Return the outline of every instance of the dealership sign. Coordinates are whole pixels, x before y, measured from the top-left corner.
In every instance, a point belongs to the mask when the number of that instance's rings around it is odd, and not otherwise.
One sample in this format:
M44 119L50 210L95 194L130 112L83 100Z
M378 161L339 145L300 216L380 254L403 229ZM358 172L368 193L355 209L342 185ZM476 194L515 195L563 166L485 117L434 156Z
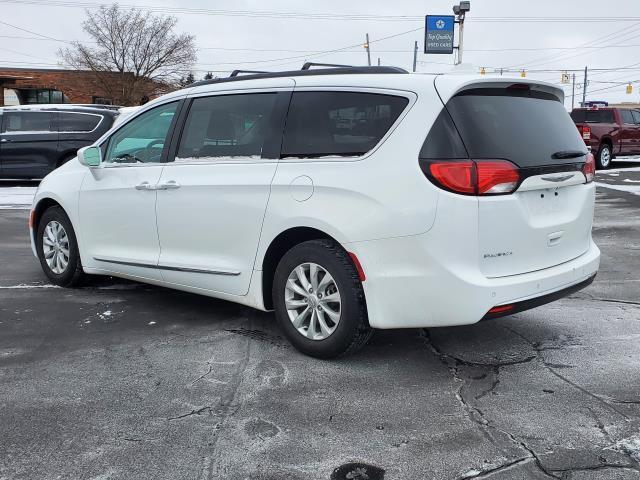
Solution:
M424 53L429 54L449 54L453 53L454 45L454 29L455 21L454 16L441 16L427 15L425 26L425 40Z

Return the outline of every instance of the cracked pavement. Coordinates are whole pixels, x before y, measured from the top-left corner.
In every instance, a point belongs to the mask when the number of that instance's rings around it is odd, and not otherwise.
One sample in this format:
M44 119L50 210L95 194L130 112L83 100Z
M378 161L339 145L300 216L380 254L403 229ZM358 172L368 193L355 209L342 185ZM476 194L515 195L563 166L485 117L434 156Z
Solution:
M352 462L373 465L385 470L384 479L640 479L640 194L599 187L594 235L603 253L600 273L589 289L537 309L467 327L379 332L361 354L331 362L304 357L287 345L270 315L222 301L114 279L97 279L79 291L50 288L28 246L25 210L0 210L0 402L0 479L329 479L339 466ZM598 181L623 184L624 178L640 179L636 170L612 175L598 173Z

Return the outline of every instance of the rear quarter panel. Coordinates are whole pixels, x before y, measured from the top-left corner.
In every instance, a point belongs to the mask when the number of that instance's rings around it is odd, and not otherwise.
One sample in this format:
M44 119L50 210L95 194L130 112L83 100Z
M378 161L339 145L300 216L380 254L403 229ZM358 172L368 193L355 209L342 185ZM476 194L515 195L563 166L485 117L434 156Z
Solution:
M436 94L430 79L426 80L420 93L344 87L345 91L362 91L401 95L410 99L408 106L381 142L372 151L361 157L314 159L281 159L274 177L255 268L259 270L266 250L275 236L288 229L301 226L315 228L324 232L342 243L415 235L427 232L432 226L436 215L438 191L425 177L419 168L418 155L425 137L443 106ZM295 90L327 90L327 88L307 88Z

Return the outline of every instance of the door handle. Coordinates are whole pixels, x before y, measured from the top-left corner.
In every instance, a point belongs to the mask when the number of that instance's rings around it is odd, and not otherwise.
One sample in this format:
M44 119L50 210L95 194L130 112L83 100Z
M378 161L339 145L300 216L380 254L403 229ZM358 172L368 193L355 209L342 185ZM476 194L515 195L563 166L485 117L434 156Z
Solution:
M10 139L2 138L1 140L0 138L0 143L5 143L12 142L12 140Z
M181 187L182 186L175 181L172 180L165 183L158 184L156 188L158 190L170 190L177 189Z
M155 186L151 185L149 182L145 181L135 186L135 189L138 190L155 190Z

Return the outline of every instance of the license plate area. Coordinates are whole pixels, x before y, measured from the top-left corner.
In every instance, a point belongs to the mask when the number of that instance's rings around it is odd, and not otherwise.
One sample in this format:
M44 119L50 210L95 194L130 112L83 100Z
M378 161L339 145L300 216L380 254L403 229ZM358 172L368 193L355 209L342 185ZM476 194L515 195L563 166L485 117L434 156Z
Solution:
M564 188L548 188L550 189L535 190L522 193L530 214L534 216L541 215L545 215L557 213L565 210L567 205L567 197L562 190Z

